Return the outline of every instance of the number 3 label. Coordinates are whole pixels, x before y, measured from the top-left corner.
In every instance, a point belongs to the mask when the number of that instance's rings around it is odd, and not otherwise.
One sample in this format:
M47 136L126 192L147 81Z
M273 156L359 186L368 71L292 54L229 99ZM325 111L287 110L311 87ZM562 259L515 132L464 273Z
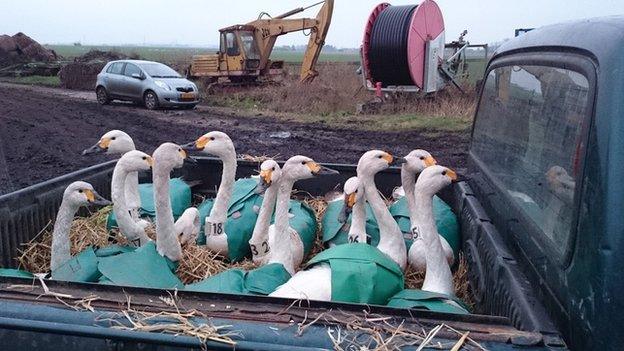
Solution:
M207 236L222 235L224 232L223 227L223 223L218 223L207 221L206 220L206 224L205 231Z

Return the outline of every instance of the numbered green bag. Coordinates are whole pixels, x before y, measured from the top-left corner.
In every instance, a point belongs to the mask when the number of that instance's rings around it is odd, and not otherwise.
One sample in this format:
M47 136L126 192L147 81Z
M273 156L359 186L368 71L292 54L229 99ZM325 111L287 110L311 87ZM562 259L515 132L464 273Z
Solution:
M339 245L321 252L307 264L307 268L312 267L317 264L325 263L331 266L332 301L384 305L388 302L390 298L403 289L404 285L404 277L402 271L398 265L375 247L362 243Z
M457 219L450 207L443 200L436 196L434 196L433 204L434 214L438 231L448 242L455 254L456 260L460 249L461 241L459 227ZM347 243L348 239L348 232L351 221L351 214L345 223L338 222L338 218L344 204L343 199L338 201L330 202L322 220L322 230L324 243L329 244L339 245ZM393 217L397 222L404 235L406 245L409 249L413 243L411 231L411 225L409 217L409 210L405 197L402 197L390 206L389 210ZM370 238L370 244L377 247L379 240L379 229L370 205L367 204L366 211L367 216L366 223L366 230L367 234Z

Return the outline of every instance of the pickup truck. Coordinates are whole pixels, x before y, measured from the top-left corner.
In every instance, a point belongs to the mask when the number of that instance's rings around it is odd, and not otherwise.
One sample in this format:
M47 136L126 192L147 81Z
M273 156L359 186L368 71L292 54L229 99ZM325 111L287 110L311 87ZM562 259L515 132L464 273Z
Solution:
M455 185L439 194L458 215L462 234L462 249L469 262L469 285L476 305L471 315L457 315L384 307L258 297L157 290L15 278L0 278L0 342L4 349L108 349L112 350L245 349L292 350L333 349L351 350L408 348L486 350L604 350L621 349L624 342L623 298L617 293L624 291L623 255L616 254L624 245L624 183L621 176L624 152L624 16L567 23L540 28L507 42L498 49L487 66L476 113L466 174L469 180ZM13 268L19 245L34 238L56 214L64 187L78 178L92 183L100 194L109 194L114 160L0 197L0 265ZM195 193L212 196L222 168L217 160L200 157L198 164L181 170L179 175L202 184ZM324 194L355 173L353 165L327 165L340 171L339 177L302 181L297 188L315 196ZM175 324L222 326L222 333L230 333L233 344L174 326ZM387 195L401 182L398 168L390 168L377 177L378 188ZM250 176L258 164L240 161L237 177ZM142 313L161 323L143 328L135 316ZM172 319L177 312L189 319Z

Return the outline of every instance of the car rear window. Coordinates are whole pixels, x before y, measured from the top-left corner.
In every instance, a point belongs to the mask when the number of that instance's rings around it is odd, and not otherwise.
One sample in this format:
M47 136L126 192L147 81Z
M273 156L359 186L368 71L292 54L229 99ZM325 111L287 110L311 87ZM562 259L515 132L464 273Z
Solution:
M546 239L551 241L555 250L564 254L575 216L574 198L576 186L575 180L580 171L580 154L583 141L583 126L590 104L588 79L581 73L561 68L535 65L520 66L514 65L493 69L487 76L475 124L472 148L472 154L483 163L493 178L497 180L522 212L535 223Z
M111 64L107 70L107 73L116 74L122 74L124 63L122 62L118 62Z

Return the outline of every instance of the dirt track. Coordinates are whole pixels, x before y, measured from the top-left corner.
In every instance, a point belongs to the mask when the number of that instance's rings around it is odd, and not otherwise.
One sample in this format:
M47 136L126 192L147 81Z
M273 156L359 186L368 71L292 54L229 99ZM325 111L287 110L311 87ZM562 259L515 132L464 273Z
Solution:
M91 157L80 156L82 150L96 142L101 134L112 129L122 129L134 138L137 148L150 154L161 142L170 141L181 143L188 142L211 130L219 130L228 133L234 140L238 154L265 155L279 155L282 159L297 154L302 154L323 162L355 163L362 153L373 148L386 150L398 155L403 155L415 148L423 148L431 151L441 164L459 168L464 167L466 150L468 143L465 135L452 133L433 138L423 138L418 131L394 132L368 132L346 129L337 129L320 124L307 124L288 122L267 117L253 117L219 116L204 110L194 111L148 111L140 107L123 104L100 106L87 94L71 95L63 90L29 87L19 87L0 83L0 171L0 195L88 166L108 160L107 156ZM290 132L291 136L286 139L272 138L271 134L281 131Z

